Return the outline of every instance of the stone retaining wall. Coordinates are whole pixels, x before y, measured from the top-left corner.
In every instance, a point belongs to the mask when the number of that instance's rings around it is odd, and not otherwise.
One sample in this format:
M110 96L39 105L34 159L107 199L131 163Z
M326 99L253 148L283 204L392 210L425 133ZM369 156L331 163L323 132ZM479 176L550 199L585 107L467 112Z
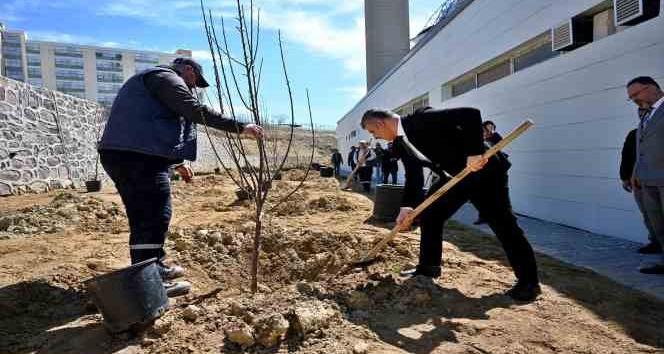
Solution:
M86 180L94 177L97 157L95 145L105 112L102 107L93 102L43 88L38 88L0 76L0 195L17 194L29 192L43 192L53 188L65 188L71 186L82 186ZM100 165L99 173L104 174Z

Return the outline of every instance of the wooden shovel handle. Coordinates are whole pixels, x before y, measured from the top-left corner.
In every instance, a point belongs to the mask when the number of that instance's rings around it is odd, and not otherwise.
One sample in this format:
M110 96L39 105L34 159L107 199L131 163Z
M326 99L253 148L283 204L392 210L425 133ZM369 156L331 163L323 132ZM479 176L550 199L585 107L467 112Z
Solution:
M357 263L367 262L375 257L405 226L410 224L422 211L437 200L465 177L473 171L467 167L447 182L439 189L428 197L411 212L408 217L394 227L391 232L387 235L364 256ZM533 120L526 120L506 137L489 149L483 155L484 158L489 158L505 147L534 124Z

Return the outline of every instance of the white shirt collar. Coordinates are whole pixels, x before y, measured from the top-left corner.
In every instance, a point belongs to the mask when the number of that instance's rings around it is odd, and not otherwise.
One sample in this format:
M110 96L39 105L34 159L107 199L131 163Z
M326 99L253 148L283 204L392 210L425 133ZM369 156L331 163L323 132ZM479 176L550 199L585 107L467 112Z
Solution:
M651 108L652 108L651 111L652 112L656 111L664 101L664 96L658 100L658 101L653 104Z
M404 130L401 122L401 118L398 118L397 121L397 136L399 136L406 137L405 130Z

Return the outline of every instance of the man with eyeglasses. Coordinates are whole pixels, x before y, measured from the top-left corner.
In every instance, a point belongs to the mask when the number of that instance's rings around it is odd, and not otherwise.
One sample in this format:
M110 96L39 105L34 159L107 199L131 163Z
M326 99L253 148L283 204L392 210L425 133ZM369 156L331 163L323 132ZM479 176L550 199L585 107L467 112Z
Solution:
M627 85L628 98L644 111L637 132L636 162L631 180L631 186L641 193L642 203L655 235L660 244L664 243L664 110L663 106L664 100L664 93L657 82L651 77L642 76L630 80ZM664 274L664 257L659 263L641 268L639 272L647 274Z
M187 282L172 282L185 274L181 266L167 266L162 262L165 256L163 247L172 214L170 188L169 169L174 167L187 183L193 176L192 170L183 164L184 160L194 161L196 157L196 123L239 134L243 133L259 139L263 136L262 127L252 124L243 124L226 117L199 102L194 93L196 87L204 88L209 86L203 75L202 67L191 58L177 58L169 65L147 68L128 79L120 89L113 103L108 121L98 147L101 163L115 185L124 203L130 228L129 251L132 265L155 257L168 296L178 296L188 293L192 285Z

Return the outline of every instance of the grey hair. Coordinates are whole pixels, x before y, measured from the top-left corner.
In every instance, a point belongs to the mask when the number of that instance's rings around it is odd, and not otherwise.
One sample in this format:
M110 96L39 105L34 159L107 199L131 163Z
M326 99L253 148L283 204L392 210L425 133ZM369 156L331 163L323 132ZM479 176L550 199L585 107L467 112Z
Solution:
M368 121L373 119L384 120L391 118L400 118L399 115L390 110L382 109L377 109L373 108L375 109L370 109L365 112L362 117L361 122L361 126L364 130L366 125Z

